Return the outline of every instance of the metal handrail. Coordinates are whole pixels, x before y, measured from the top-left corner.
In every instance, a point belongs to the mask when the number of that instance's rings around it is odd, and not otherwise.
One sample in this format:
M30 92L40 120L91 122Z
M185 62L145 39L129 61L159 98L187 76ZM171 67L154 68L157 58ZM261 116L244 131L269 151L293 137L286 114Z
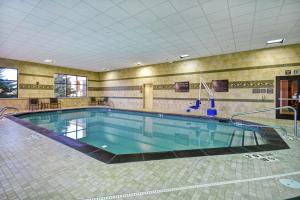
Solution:
M0 110L0 118L1 120L4 116L9 115L4 113L8 110L14 110L15 112L13 114L17 113L19 111L18 108L12 107L1 107ZM13 113L8 113L11 114Z
M279 110L285 108L287 108L293 110L294 116L294 137L298 137L297 124L297 111L294 107L290 106L283 106L281 107L269 108L252 111L246 112L235 113L231 116L230 120L232 121L230 122L233 122L233 118L237 116L240 116L245 115L258 113L271 111L274 110Z

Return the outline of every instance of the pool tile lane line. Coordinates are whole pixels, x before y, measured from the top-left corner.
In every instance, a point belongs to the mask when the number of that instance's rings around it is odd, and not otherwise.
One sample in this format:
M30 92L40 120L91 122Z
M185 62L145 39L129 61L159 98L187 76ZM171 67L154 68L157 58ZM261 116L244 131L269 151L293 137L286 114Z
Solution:
M84 199L85 200L109 200L125 198L129 198L134 197L151 195L164 193L168 193L180 191L196 189L203 188L219 186L232 184L248 182L259 181L284 177L296 175L300 175L300 171L297 171L293 172L281 174L279 174L268 176L258 177L246 179L240 179L228 181L224 181L211 183L202 184L179 187L161 189L142 192L138 192L130 193L115 195L100 197Z

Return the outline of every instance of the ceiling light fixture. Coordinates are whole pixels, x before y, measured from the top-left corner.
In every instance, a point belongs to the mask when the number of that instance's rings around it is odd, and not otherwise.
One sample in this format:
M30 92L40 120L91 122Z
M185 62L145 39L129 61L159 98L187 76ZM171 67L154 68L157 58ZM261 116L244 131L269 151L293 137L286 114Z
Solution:
M107 71L108 69L107 68L103 68L103 71Z
M190 56L187 54L182 54L184 55L180 55L180 59L182 59Z
M44 62L47 63L53 63L53 60L51 59L45 59Z
M285 39L283 38L279 39L276 39L267 41L268 46L270 44L272 44L283 43Z
M143 64L141 62L137 62L138 67L139 66Z

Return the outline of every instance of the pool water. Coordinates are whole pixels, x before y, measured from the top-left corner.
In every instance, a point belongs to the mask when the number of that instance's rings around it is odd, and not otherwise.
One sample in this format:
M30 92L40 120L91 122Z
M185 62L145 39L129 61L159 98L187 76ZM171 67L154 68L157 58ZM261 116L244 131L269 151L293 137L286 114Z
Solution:
M116 154L125 154L182 150L201 149L242 146L259 145L266 143L264 138L258 130L249 127L243 128L235 126L233 124L210 119L194 118L185 116L169 115L153 113L127 111L110 109L94 108L96 109L82 109L47 112L32 113L19 116L21 118L34 124L48 129L53 131L57 134L69 137Z

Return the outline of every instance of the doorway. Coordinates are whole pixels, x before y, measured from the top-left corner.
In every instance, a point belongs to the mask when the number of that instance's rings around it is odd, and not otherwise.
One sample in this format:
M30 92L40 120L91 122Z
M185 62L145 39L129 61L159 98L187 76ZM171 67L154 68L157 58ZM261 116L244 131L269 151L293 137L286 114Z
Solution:
M300 76L279 76L277 77L276 78L276 107L288 106L292 106L293 107L297 110L298 118L299 120L300 100ZM294 118L294 114L292 110L290 109L281 109L276 111L276 118L281 119L292 119Z
M144 101L143 106L144 109L152 109L153 107L153 84L144 84L144 88L143 97Z

